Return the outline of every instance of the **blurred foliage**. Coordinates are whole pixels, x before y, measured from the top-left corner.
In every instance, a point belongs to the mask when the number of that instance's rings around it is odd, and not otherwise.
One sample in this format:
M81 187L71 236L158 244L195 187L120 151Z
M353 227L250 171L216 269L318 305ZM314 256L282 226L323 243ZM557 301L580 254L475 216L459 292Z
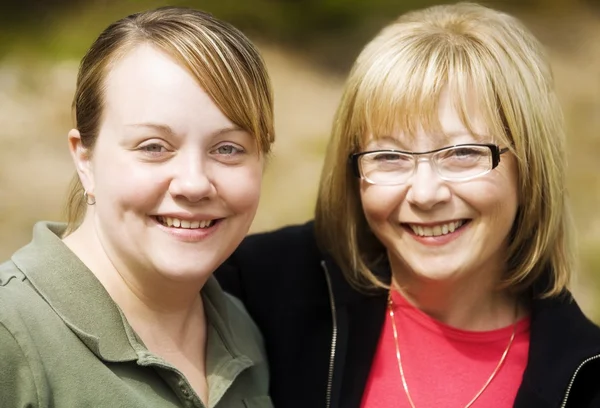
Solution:
M188 6L205 10L236 25L254 39L264 39L282 46L292 47L298 52L308 54L313 61L331 69L345 71L353 60L358 50L377 30L396 16L405 11L430 5L454 2L445 0L246 0L173 0L169 2L157 0L12 0L9 5L4 5L0 18L0 55L34 53L55 59L81 56L98 33L111 22L132 13L149 8L167 5ZM573 7L575 2L598 6L598 0L493 0L480 3L503 9L523 9L560 14L560 10Z

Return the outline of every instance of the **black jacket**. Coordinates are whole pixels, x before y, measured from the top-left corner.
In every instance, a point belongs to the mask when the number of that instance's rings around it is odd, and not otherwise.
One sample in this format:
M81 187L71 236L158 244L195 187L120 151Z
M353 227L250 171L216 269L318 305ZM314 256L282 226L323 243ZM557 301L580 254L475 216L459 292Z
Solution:
M349 285L336 265L319 251L314 236L313 223L290 227L273 232L249 236L216 275L224 289L242 300L264 335L271 372L271 396L276 408L359 408L385 316L387 293L369 295L358 292ZM600 407L600 329L586 318L569 294L564 297L533 301L531 307L531 327L529 359L514 406L519 408Z

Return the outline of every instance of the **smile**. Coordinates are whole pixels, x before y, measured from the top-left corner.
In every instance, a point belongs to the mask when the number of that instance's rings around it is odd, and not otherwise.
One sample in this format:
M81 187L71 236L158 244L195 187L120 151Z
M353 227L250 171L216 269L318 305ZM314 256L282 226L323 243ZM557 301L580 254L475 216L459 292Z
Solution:
M429 225L427 226L415 224L405 224L412 230L414 234L423 237L436 237L445 235L453 232L458 229L466 223L466 220L461 220L457 221L435 225Z
M201 229L208 228L215 224L216 220L196 220L192 221L169 217L155 216L156 220L161 224L167 227L173 228L190 229Z

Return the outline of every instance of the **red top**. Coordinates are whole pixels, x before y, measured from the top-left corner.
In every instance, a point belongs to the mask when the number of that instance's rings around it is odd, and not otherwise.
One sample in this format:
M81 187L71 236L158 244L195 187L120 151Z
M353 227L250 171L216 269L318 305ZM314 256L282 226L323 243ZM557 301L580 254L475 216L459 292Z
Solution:
M508 344L514 325L491 331L465 331L448 326L432 318L410 304L395 290L392 295L402 364L409 391L416 408L437 407L459 408L465 406L483 386L497 365ZM391 319L387 311L386 317L361 404L361 408L410 408L402 383L399 371ZM492 381L471 407L476 408L512 408L526 365L528 356L530 319L528 317L518 321L515 338L503 365Z

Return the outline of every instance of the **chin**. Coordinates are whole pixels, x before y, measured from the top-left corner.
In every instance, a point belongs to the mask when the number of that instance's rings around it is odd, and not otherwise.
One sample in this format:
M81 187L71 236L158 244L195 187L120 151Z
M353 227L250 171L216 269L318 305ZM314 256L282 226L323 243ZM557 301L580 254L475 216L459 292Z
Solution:
M166 270L161 273L164 276L169 280L173 282L188 283L192 284L195 282L203 282L211 276L214 270L203 270L197 267L194 268L173 270L171 266L170 270Z
M414 275L421 279L433 281L448 281L457 278L462 274L463 268L450 266L451 262L440 260L434 260L436 261L422 262L415 264L407 264L408 269L412 271Z
M202 258L201 254L196 254L193 258L185 262L179 262L175 263L172 259L165 262L161 262L161 265L157 265L156 267L161 275L165 276L169 280L179 282L185 282L204 281L215 271L219 264L216 262L202 262Z
M433 272L429 271L422 274L418 274L424 279L433 282L444 282L456 279L460 276L460 273L456 271L435 271Z

